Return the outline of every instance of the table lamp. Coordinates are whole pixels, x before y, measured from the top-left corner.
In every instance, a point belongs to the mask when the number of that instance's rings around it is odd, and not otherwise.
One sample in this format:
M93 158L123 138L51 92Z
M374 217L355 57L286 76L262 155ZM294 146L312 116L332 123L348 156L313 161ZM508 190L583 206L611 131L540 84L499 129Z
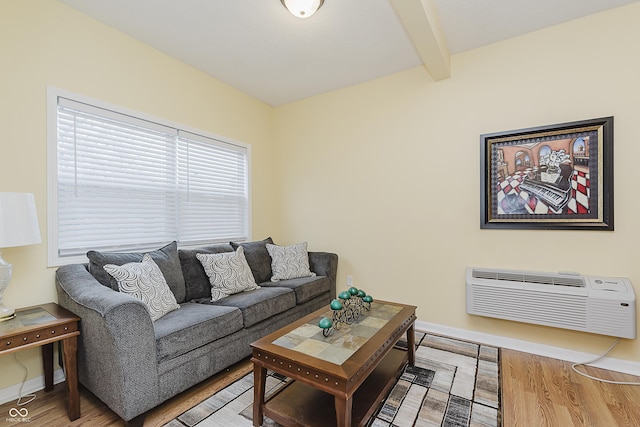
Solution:
M33 193L0 192L0 249L9 247L24 246L41 243L41 240ZM4 260L0 252L0 321L7 320L15 317L15 310L4 306L2 302L4 292L10 282L12 274L12 265Z

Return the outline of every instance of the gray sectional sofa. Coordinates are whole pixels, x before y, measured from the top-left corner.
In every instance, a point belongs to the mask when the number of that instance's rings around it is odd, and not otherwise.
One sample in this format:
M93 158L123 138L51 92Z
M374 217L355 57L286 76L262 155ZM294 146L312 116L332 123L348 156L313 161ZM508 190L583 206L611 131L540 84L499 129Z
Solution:
M266 243L273 243L270 238L257 242L221 244L194 249L180 250L172 243L150 254L162 272L180 307L153 322L144 302L119 291L117 284L102 268L106 263L120 265L141 260L143 254L88 253L89 263L66 265L56 271L56 282L59 304L81 317L78 356L79 381L123 419L127 425L142 425L145 413L166 400L251 355L250 343L330 303L336 294L337 254L321 252L308 252L309 268L316 276L271 282L271 259L266 249ZM195 254L233 252L238 246L242 246L246 260L260 289L241 292L211 303L210 281Z

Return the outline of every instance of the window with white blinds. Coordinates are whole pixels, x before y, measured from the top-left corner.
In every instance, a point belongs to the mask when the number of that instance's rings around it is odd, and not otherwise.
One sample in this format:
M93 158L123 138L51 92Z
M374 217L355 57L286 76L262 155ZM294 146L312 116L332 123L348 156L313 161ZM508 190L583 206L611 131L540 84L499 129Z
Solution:
M55 164L55 185L50 185L50 208L56 212L50 218L50 254L50 265L59 265L85 255L88 250L115 251L150 251L176 239L181 246L248 240L249 235L248 148L241 144L225 141L139 117L56 95L56 130L54 158Z

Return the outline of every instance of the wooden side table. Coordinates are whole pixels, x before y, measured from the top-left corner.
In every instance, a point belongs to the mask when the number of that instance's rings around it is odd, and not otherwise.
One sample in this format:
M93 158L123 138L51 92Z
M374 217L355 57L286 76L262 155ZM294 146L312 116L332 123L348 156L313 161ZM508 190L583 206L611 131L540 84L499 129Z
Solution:
M80 415L80 405L76 356L77 350L77 338L79 334L79 317L56 304L50 303L41 305L17 309L15 318L0 323L0 355L6 354L30 348L41 346L42 350L45 379L45 391L50 391L53 387L53 342L60 341L62 345L63 360L68 398L67 412L71 421L78 419Z

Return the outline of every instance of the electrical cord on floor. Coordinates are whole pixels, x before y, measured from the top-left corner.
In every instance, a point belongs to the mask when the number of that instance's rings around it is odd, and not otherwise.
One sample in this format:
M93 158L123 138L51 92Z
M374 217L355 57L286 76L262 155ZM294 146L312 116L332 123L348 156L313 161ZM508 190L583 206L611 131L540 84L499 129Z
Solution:
M31 394L24 397L29 399L24 401L21 400L23 399L22 392L23 388L28 376L28 370L26 366L17 358L16 353L13 353L14 358L17 363L21 366L24 372L24 377L19 389L19 396L16 405L21 406L26 405L36 399L36 394Z
M630 385L639 386L640 382L630 382L616 381L604 379L592 376L588 374L579 371L575 367L582 365L586 366L593 363L599 361L607 356L615 347L620 341L620 338L617 338L607 351L600 356L595 359L588 361L580 363L576 363L572 364L572 370L581 375L590 379L602 382L611 384L626 385Z

